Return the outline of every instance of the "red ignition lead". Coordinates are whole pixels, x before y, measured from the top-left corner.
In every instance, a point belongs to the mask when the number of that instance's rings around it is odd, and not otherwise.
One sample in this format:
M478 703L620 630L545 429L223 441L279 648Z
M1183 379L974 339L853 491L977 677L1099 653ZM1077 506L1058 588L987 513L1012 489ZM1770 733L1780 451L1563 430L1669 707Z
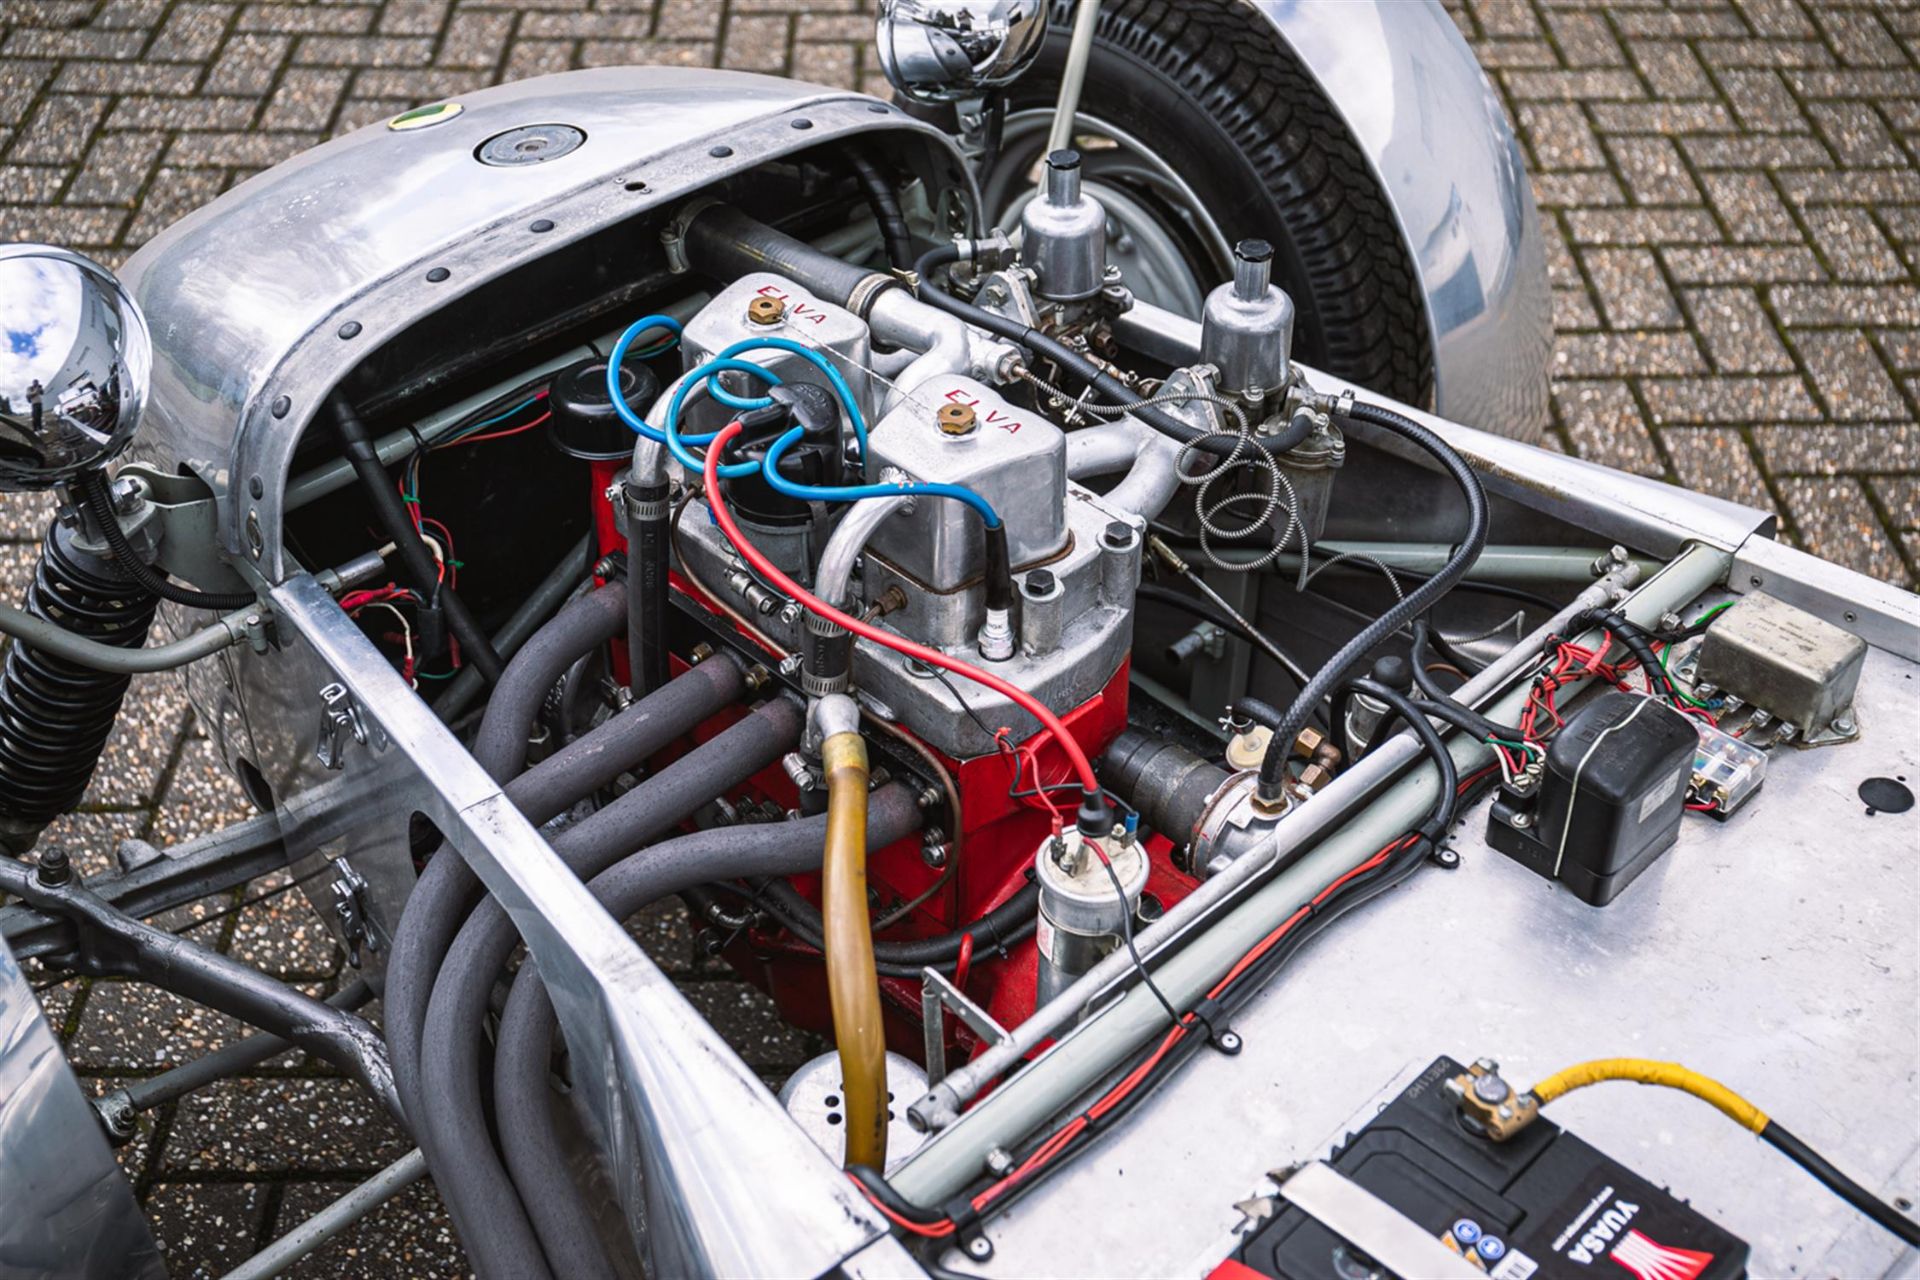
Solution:
M851 633L984 686L1007 697L1032 715L1064 750L1086 794L1097 797L1101 792L1091 761L1060 719L1037 698L1007 681L938 650L919 645L853 617L806 591L764 556L742 533L725 504L716 470L726 446L744 430L737 420L721 430L705 451L704 476L710 510L724 535L748 564L768 582L813 613L832 622Z

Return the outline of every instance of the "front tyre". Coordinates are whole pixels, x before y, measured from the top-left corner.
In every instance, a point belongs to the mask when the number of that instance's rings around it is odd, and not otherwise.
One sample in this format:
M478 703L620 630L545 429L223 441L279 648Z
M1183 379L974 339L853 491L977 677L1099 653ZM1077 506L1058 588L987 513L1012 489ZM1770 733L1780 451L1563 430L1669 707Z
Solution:
M1195 318L1206 292L1231 275L1230 244L1246 236L1264 237L1275 246L1275 282L1290 293L1297 309L1294 354L1303 362L1422 408L1433 401L1433 347L1415 267L1400 237L1397 221L1365 158L1308 71L1252 6L1232 0L1111 0L1103 5L1075 126L1087 187L1111 214L1110 254L1140 297ZM1075 2L1053 0L1049 36L1035 66L1008 91L1008 117L1002 151L983 185L986 216L1001 226L1015 226L1040 162L1065 61Z

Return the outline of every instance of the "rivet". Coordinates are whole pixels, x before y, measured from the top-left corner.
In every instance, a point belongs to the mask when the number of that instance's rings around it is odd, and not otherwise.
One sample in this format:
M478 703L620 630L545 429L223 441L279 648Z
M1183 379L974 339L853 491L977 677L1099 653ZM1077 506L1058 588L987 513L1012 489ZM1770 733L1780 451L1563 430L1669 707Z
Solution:
M630 192L645 192L649 190L648 184L643 180L638 178L629 180L624 183L624 189Z
M881 103L874 103L869 105L868 109L871 113L878 114L888 114L890 109L887 104Z
M804 118L795 118L790 123L792 128L799 130L805 130L810 129L814 126L811 120Z
M716 145L710 149L708 154L712 157L717 158L726 158L731 156L735 153L731 147L724 145Z
M256 474L250 477L248 484L249 492L253 499L258 500L264 496L264 483L262 477Z
M436 267L429 270L426 274L426 280L431 283L438 283L446 281L450 276L450 271L443 267Z
M270 407L270 411L273 417L277 419L286 417L291 408L291 399L285 395L280 395L274 399Z
M541 218L530 224L529 231L538 234L548 232L554 229L555 223L549 219Z
M350 320L341 325L337 332L340 339L345 340L350 340L358 336L363 331L360 322Z

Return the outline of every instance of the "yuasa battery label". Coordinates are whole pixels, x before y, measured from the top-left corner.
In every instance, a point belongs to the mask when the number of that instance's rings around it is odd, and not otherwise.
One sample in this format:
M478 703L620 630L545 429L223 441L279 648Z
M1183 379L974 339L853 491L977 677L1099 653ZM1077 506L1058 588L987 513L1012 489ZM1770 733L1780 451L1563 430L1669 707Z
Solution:
M1619 1278L1618 1267L1642 1280L1696 1280L1712 1266L1718 1241L1701 1238L1712 1228L1697 1216L1675 1212L1677 1206L1662 1192L1622 1168L1596 1170L1581 1181L1573 1194L1544 1219L1545 1241L1535 1237L1535 1249L1550 1250L1557 1273L1576 1275L1590 1272Z

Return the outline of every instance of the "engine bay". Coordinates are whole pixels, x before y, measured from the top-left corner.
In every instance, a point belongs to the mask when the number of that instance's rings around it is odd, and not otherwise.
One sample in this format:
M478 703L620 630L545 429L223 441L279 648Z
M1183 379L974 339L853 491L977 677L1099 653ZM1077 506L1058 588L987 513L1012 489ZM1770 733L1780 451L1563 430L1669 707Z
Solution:
M380 1034L350 1015L303 1032L402 1118L482 1274L795 1273L1066 1274L1577 1276L1609 1258L1645 1280L1893 1266L1915 1243L1912 1033L1916 922L1910 824L1920 632L1910 601L1771 545L1769 518L1439 419L1306 366L1273 244L1245 237L1193 318L1134 295L1072 147L1045 156L1016 227L990 228L950 141L884 103L844 94L782 106L445 237L341 291L222 413L196 351L160 369L159 432L46 543L69 592L133 530L165 568L236 597L165 598L160 625L212 657L186 668L189 697L308 896L383 1004ZM832 1048L770 1093L617 924L678 897L701 944ZM5 889L45 916L118 928L81 885L9 865ZM214 216L151 251L147 290L175 285L221 225ZM1663 1086L1677 1109L1552 1105L1606 1080ZM416 164L509 165L534 126L518 124ZM46 942L66 964L160 969L129 924L116 951ZM1843 1085L1902 1123L1862 1136L1819 1100ZM606 137L606 128L538 125L541 154ZM1820 1126L1805 1142L1733 1090L1746 1090Z

